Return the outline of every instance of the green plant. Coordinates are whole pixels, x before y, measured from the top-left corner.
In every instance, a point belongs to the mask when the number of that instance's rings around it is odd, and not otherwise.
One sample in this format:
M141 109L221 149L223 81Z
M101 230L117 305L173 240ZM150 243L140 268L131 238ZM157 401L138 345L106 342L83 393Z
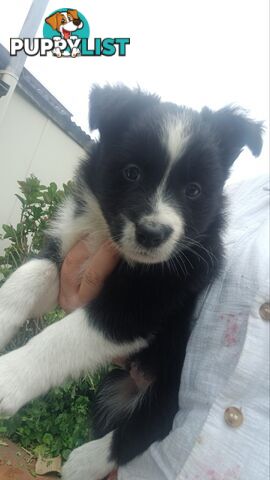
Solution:
M32 452L37 456L39 455L52 457L61 455L64 461L72 450L91 438L91 405L96 388L103 373L99 373L92 377L88 376L77 383L73 382L69 383L62 387L54 389L45 396L32 402L26 406L15 416L7 420L0 421L0 435L10 438Z
M70 451L84 442L89 438L91 421L91 403L102 373L99 373L92 377L88 376L77 383L73 382L49 392L45 397L35 400L18 412L14 417L7 420L0 420L0 436L6 436L37 454L52 456L62 455L65 460ZM23 181L19 182L20 194L15 194L21 205L20 221L16 226L8 225L3 225L4 234L0 237L9 242L0 259L0 282L4 282L6 278L30 256L36 255L42 247L44 232L49 220L72 187L71 181L60 190L54 182L44 187L36 177L32 176ZM58 320L64 316L64 312L59 308L39 319L30 319L6 349L11 350L22 345L46 326Z
M63 184L62 189L58 189L57 185L53 181L47 186L42 185L37 177L32 175L24 181L18 181L20 193L15 195L21 204L21 210L20 219L16 226L4 224L2 227L4 232L0 237L2 239L9 240L9 245L5 248L4 255L0 257L0 274L2 274L2 281L28 258L38 253L42 247L44 232L48 224L48 220L53 216L58 205L62 202L64 198L72 189L72 183Z
M44 232L48 225L48 221L54 214L59 205L70 192L72 188L72 183L63 184L62 189L58 189L57 185L53 181L48 186L42 185L39 179L32 175L24 181L18 181L20 194L15 194L21 205L20 219L16 226L4 224L2 227L4 233L0 237L0 238L9 242L4 251L4 255L0 256L0 286L10 274L30 257L37 255L41 249L43 244ZM63 313L59 308L40 319L30 319L13 340L8 347L9 350L19 347L40 331L47 325L63 317Z

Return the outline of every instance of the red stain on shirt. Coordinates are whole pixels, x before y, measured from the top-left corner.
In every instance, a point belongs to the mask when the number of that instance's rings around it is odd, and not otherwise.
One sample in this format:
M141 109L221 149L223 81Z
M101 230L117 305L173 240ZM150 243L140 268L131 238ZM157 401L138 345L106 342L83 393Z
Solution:
M239 316L235 314L223 314L225 315L221 315L221 319L226 321L226 327L224 335L224 345L228 347L232 346L237 344L239 340L239 336L241 324L240 321Z
M227 469L221 473L213 468L209 468L205 470L205 466L201 466L201 472L196 474L189 474L185 473L183 477L186 480L240 480L240 477L241 469L239 465L234 466L234 467Z
M213 469L210 469L206 471L207 476L209 480L239 480L240 471L240 467L241 466L237 465L236 466L226 470L225 472L221 473L218 472Z
M209 479L210 480L222 480L222 478L219 473L212 469L208 469L206 473Z

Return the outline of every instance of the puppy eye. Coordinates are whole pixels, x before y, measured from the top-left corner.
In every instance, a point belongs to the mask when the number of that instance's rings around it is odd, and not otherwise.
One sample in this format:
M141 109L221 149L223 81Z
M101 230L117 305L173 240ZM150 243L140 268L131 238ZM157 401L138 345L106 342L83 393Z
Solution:
M64 24L66 23L66 20L63 18L62 17L61 23Z
M135 165L129 165L123 169L123 174L125 179L131 182L135 182L138 181L141 175L140 168Z
M191 198L189 199L194 199L199 197L201 193L201 186L197 183L191 183L187 185L185 189L185 193L186 197Z

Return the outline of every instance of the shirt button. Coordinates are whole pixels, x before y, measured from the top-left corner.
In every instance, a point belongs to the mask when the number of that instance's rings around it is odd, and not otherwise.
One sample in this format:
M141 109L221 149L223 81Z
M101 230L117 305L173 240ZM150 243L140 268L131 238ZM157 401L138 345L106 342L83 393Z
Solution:
M260 315L263 320L270 321L270 303L265 303L261 305L259 311Z
M224 414L224 418L226 423L230 426L234 428L240 427L242 423L244 418L242 413L241 410L235 407L229 407L225 410Z

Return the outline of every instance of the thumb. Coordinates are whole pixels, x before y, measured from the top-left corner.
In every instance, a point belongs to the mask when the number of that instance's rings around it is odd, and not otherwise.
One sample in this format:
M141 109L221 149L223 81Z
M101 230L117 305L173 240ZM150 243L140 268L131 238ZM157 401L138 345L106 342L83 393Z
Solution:
M98 294L102 288L103 284L105 280L110 274L114 269L119 261L120 256L116 248L112 243L107 242L103 244L94 256L90 264L87 268L83 275L78 294L81 304L85 304L95 298Z

